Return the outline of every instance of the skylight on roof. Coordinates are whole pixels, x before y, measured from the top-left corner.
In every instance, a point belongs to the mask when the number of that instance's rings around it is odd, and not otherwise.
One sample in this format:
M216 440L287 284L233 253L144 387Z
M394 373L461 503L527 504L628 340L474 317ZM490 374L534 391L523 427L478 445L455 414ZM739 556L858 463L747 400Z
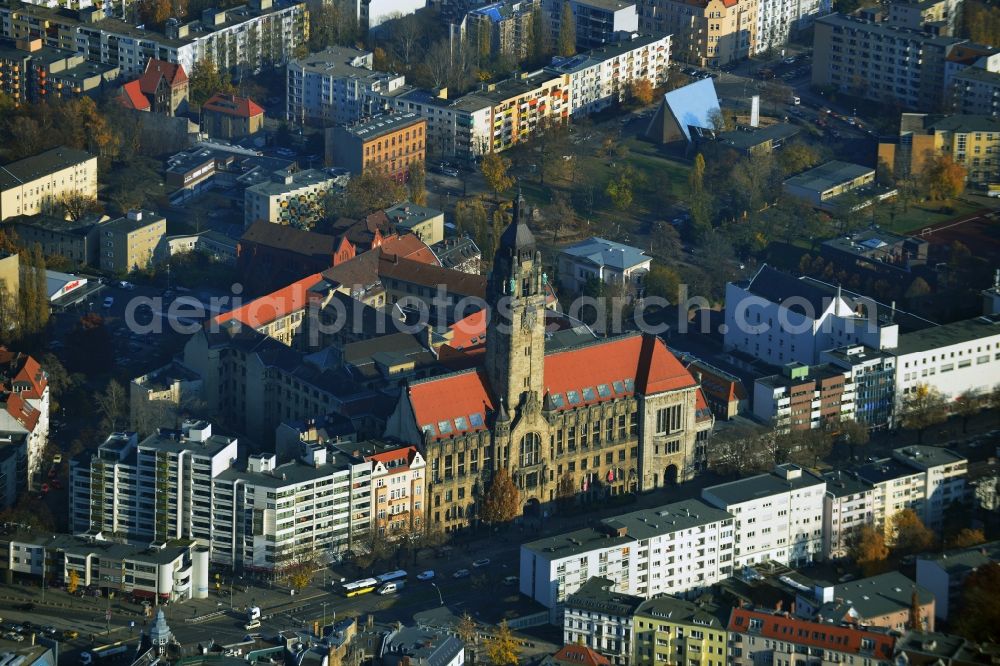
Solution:
M454 421L455 429L458 431L463 431L468 429L468 423L465 417L455 417Z
M472 426L477 428L484 426L484 421L482 413L474 413L469 416L469 420Z
M601 384L597 386L597 391L600 397L607 398L611 396L611 390L607 384Z
M595 391L593 387L587 387L582 390L582 397L585 402L590 402L596 400L596 395Z
M552 403L555 408L562 408L565 404L564 396L560 393L550 394L550 399Z
M625 379L624 382L625 387L626 391L631 392L635 391L634 390L634 383L632 379Z
M620 395L625 393L625 389L624 385L622 381L614 381L613 384L614 392Z
M441 434L443 435L451 432L452 430L451 421L442 421L438 423L438 428Z
M580 397L577 391L570 390L566 392L568 403L571 405L575 405L580 403Z
M426 424L421 427L422 432L427 433L434 435L436 434L434 426L431 424Z

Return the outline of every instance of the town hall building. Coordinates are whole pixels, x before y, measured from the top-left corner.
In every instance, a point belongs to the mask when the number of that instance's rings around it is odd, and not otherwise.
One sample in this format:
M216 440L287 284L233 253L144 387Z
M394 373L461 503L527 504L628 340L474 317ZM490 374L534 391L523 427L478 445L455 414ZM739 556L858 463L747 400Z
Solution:
M638 333L603 339L566 349L546 349L545 296L547 281L534 237L520 215L521 202L516 204L511 225L502 234L487 286L488 317L485 360L479 367L413 382L405 387L387 425L386 436L421 446L428 464L430 493L426 508L429 527L452 531L474 522L494 469L507 468L520 492L524 516L550 512L556 500L575 494L585 501L628 492L645 491L689 480L705 463L705 440L713 420L697 382L657 337Z

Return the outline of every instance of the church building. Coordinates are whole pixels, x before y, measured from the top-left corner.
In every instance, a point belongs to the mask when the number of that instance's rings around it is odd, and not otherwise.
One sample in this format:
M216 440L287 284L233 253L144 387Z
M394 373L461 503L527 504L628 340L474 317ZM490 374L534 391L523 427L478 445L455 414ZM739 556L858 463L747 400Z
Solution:
M546 351L545 292L547 281L534 237L520 215L521 202L516 204L511 225L502 233L487 287L488 316L485 361L480 367L412 382L404 389L387 425L386 436L420 446L427 463L427 519L430 527L450 531L471 524L495 469L507 468L520 492L524 516L551 512L556 501L573 492L585 501L630 492L645 491L686 481L705 465L705 441L713 419L696 380L657 337L638 333L603 339L570 348Z

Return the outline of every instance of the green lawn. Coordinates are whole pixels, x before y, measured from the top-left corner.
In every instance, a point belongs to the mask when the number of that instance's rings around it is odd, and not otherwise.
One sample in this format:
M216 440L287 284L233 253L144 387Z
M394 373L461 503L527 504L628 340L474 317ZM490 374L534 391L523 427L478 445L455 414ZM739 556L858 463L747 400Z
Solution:
M959 199L944 205L934 202L926 202L918 204L911 204L908 209L904 212L901 205L889 203L878 206L875 212L876 223L882 228L899 233L917 233L924 228L966 215L978 210L981 206Z

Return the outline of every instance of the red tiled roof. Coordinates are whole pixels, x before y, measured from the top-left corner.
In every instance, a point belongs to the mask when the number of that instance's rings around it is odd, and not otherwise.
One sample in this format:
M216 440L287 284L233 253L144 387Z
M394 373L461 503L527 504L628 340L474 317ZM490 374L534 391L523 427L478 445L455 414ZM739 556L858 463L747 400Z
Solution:
M449 327L452 335L448 345L454 349L468 351L485 347L485 341L487 317L487 310L482 309L456 322Z
M585 645L571 644L563 647L553 655L553 660L569 664L578 664L581 666L610 666L610 662L608 658Z
M234 310L215 316L214 323L221 324L231 320L235 320L254 329L267 325L281 318L306 307L308 300L308 290L323 279L322 273L316 273L293 283L282 289L256 299Z
M41 399L47 386L48 378L38 362L29 355L12 351L0 346L0 409L4 409L17 422L29 432L33 431L41 416L40 411L31 405L29 401Z
M742 608L733 608L727 631L748 634L758 635L764 638L781 640L793 644L820 648L844 653L861 654L869 654L878 660L886 660L892 657L895 638L888 634L809 621ZM862 651L862 640L871 641L872 648ZM751 619L760 621L760 628L750 629Z
M127 108L142 111L149 111L151 107L149 100L142 92L139 79L125 83L122 89L122 94L119 99L120 103Z
M6 402L2 407L8 412L10 416L29 432L33 431L40 417L40 412L32 407L26 399L15 393L8 393L5 398Z
M485 297L486 283L486 276L470 274L411 259L401 258L384 251L379 259L378 270L380 277L386 277L414 284L436 288L443 286L448 293L469 296Z
M435 437L454 435L486 430L486 416L495 409L488 387L488 381L484 369L476 369L409 386L408 396L417 426L422 430L427 426L432 426Z
M661 341L652 336L631 335L545 355L544 387L555 410L571 409L640 393L657 393L697 386L692 377ZM417 426L422 430L429 425L434 426L434 436L439 438L481 429L486 426L474 428L467 421L471 408L493 403L485 373L481 370L450 375L411 385L409 394ZM440 424L447 424L447 431L441 431ZM466 422L456 422L464 417Z
M263 108L257 104L250 98L240 97L230 94L222 93L216 93L202 105L202 110L212 111L229 115L247 118L255 117L264 113Z
M161 78L166 78L167 82L171 87L189 81L182 65L171 63L153 58L149 58L143 75L139 78L141 91L147 95L154 94Z
M433 251L415 234L405 234L401 236L393 236L386 239L381 246L382 255L395 256L433 266L440 266L440 263Z
M400 472L408 470L418 452L416 446L405 446L391 450L365 456L365 460L381 462L386 465L388 470L392 472ZM398 464L391 467L387 464L401 459L406 461L404 464Z

